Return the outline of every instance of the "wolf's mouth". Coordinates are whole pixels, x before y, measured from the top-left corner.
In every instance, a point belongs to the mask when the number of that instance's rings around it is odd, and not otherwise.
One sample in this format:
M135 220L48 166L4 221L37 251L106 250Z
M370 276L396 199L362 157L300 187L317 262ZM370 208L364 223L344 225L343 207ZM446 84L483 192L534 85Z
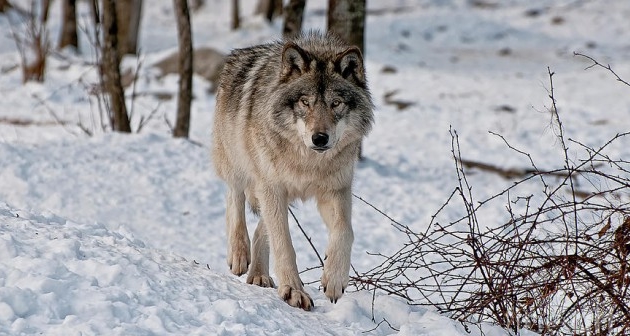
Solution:
M312 147L310 148L320 153L322 153L330 149L330 147Z

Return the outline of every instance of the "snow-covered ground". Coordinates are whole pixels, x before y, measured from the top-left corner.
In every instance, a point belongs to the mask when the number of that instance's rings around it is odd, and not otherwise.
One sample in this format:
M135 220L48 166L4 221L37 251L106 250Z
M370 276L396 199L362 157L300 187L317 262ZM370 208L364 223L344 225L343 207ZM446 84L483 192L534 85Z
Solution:
M138 135L102 133L96 101L88 95L96 78L91 48L84 35L79 56L64 50L49 57L45 83L22 83L19 60L6 14L0 14L0 304L0 334L40 334L53 335L96 334L145 335L159 334L244 335L352 335L364 333L379 335L468 335L465 326L429 309L409 305L398 298L358 291L348 293L336 304L329 303L318 287L319 270L306 272L302 276L316 304L312 313L291 308L278 298L275 290L255 287L230 274L225 262L224 187L212 171L208 148L215 98L207 81L195 76L191 141L171 139L165 119L174 120L175 98L178 77L161 75L150 65L177 49L171 0L146 1L141 31L141 57L124 59L124 69L140 68L134 105L133 127L137 127L141 116L155 116ZM451 152L450 126L458 132L463 157L504 167L528 167L529 163L488 130L502 135L514 146L530 153L541 169L562 165L561 149L551 124L548 67L554 72L554 91L567 136L597 147L619 132L630 130L630 88L615 80L610 72L597 68L584 69L592 63L572 52L581 52L611 66L623 78L630 79L630 28L630 3L623 1L531 1L399 0L368 2L366 57L370 85L376 104L376 126L363 146L367 160L357 167L355 193L409 227L422 231L456 185ZM195 46L211 46L222 51L276 39L280 35L281 21L268 25L262 18L252 16L255 0L242 1L243 29L229 32L229 1L206 0L206 6L192 15ZM365 252L389 254L399 249L406 239L389 224L389 220L358 200L353 207L355 234L352 263L361 272L381 262ZM294 212L318 251L324 251L326 240L314 203L297 204ZM469 177L478 198L494 194L513 182L481 172ZM296 224L290 223L300 270L320 264L317 257ZM308 0L305 29L324 29L326 0ZM49 26L53 43L59 30L60 2L53 2ZM630 158L630 142L614 142L607 153L613 157ZM483 330L467 325L473 335L510 335L506 330L486 325ZM495 217L486 218L488 227L499 223L504 209L498 204ZM80 1L81 20L88 20L87 7ZM390 100L411 103L401 110ZM77 123L96 134L88 137Z

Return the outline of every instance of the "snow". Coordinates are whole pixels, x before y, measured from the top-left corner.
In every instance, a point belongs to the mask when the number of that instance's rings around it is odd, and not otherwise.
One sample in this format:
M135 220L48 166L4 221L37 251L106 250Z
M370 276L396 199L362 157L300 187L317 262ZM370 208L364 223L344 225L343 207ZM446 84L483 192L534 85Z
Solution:
M165 119L174 120L175 99L160 99L156 94L177 92L177 76L161 76L151 65L178 48L170 0L155 0L145 7L141 33L141 57L125 59L123 69L139 69L132 128L137 129L142 116L154 115L139 134L123 135L102 131L95 97L88 95L97 77L88 41L83 35L80 55L64 50L49 57L45 83L22 83L18 52L9 33L0 34L0 334L76 335L80 334L323 335L470 335L511 335L508 331L489 325L463 325L428 308L409 305L399 298L362 291L346 293L336 305L329 302L319 288L320 269L301 274L316 307L311 313L292 308L278 298L275 290L255 287L230 274L226 264L226 239L224 229L224 186L212 171L208 146L215 98L207 81L195 76L191 141L171 139ZM376 126L363 145L367 160L358 165L354 193L415 230L423 230L457 184L452 161L450 127L458 132L463 157L504 167L528 167L528 160L508 149L502 139L488 132L500 133L515 147L529 152L541 168L563 165L555 130L551 124L548 67L554 72L554 91L567 136L590 145L601 145L617 133L630 130L630 90L602 68L585 69L591 63L572 52L582 52L612 67L621 77L630 78L630 42L618 37L630 34L630 3L593 1L486 1L495 7L480 8L465 0L399 0L395 1L369 1L366 52L367 72L376 107ZM225 51L279 38L281 21L269 25L260 17L252 16L255 0L242 1L243 29L229 32L229 1L207 0L205 7L192 15L195 45L209 46ZM399 249L405 239L386 218L356 199L353 208L355 235L352 259L357 270L368 270L381 261L365 252L389 254ZM293 210L318 251L323 251L327 240L313 202L305 202ZM477 200L500 191L512 182L487 173L469 175ZM319 265L319 260L295 223L290 224L300 270ZM308 0L305 29L324 29L326 1ZM630 157L628 139L611 144L606 153L614 157ZM59 27L59 3L54 1L49 25L53 42ZM489 226L498 224L505 211L499 204L486 220ZM386 102L385 95L413 104L401 111ZM7 14L0 14L0 31L10 32ZM82 21L89 17L85 3L78 3ZM89 137L78 127L78 123L95 134ZM570 156L579 157L579 148L570 148ZM248 214L251 233L256 218ZM394 73L382 71L385 66L396 69Z

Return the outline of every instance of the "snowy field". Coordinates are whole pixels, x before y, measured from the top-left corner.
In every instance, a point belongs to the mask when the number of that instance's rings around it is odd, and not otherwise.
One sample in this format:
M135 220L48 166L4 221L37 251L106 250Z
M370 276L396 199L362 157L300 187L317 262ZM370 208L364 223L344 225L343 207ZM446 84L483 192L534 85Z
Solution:
M510 335L496 326L466 326L426 308L411 306L397 298L363 291L346 293L336 305L329 302L319 288L319 269L301 274L316 305L311 313L292 308L279 299L275 290L246 285L244 278L231 275L226 264L226 237L224 229L224 186L212 171L208 148L215 101L210 82L195 76L191 141L171 139L167 120L174 121L177 76L163 76L151 65L175 51L177 43L171 0L145 0L139 58L125 58L122 71L139 69L132 122L135 130L142 116L154 115L139 134L125 135L102 132L95 100L88 95L97 78L91 48L85 36L81 36L81 54L59 51L49 57L45 83L23 83L7 14L0 14L0 300L0 334L89 335L362 335L470 335ZM562 165L561 150L551 123L548 67L554 72L554 89L566 136L593 146L601 145L618 133L630 130L630 88L615 80L611 73L600 68L584 69L592 63L572 53L581 52L609 65L623 78L630 81L630 1L548 0L403 0L387 1L369 0L365 55L370 85L376 105L374 129L363 145L366 161L358 164L354 192L398 221L420 232L457 184L451 150L450 126L458 132L463 158L505 167L529 167L527 159L511 150L489 130L505 137L513 146L530 153L540 168L548 169ZM212 47L226 53L233 49L279 38L282 21L269 24L253 14L255 0L242 1L243 28L235 32L229 31L229 0L206 0L206 6L192 14L194 42L197 47ZM365 252L391 254L407 240L386 219L369 206L355 200L353 211L355 238L352 257L356 270L367 270L381 262ZM313 202L296 205L294 212L318 251L324 251L326 234ZM480 172L469 176L477 199L495 194L513 182L494 175ZM317 257L295 223L290 222L300 270L319 265ZM304 29L324 29L326 0L308 0ZM60 25L60 1L51 8L49 27L54 46ZM607 155L630 158L628 138L609 147ZM499 204L485 220L488 227L500 224L505 209ZM79 2L80 21L85 24L88 14L85 3ZM88 137L77 124L96 134ZM248 214L251 233L256 219Z

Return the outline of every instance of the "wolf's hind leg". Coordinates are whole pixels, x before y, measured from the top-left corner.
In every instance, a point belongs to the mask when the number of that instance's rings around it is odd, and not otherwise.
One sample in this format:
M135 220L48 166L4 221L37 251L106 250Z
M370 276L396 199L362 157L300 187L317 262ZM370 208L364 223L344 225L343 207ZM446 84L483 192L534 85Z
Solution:
M351 225L351 191L347 189L318 197L318 209L322 217L328 228L329 234L329 239L321 282L326 296L333 302L337 302L344 292L349 280L349 274L351 254L351 249L354 237Z
M250 243L245 218L245 196L244 192L230 187L226 197L226 220L228 239L228 244L227 261L232 273L239 276L246 273L250 262Z
M251 261L252 261L247 278L247 283L257 285L263 287L275 287L273 280L269 275L269 245L267 231L265 227L263 219L261 218L254 233L252 244L252 252Z

